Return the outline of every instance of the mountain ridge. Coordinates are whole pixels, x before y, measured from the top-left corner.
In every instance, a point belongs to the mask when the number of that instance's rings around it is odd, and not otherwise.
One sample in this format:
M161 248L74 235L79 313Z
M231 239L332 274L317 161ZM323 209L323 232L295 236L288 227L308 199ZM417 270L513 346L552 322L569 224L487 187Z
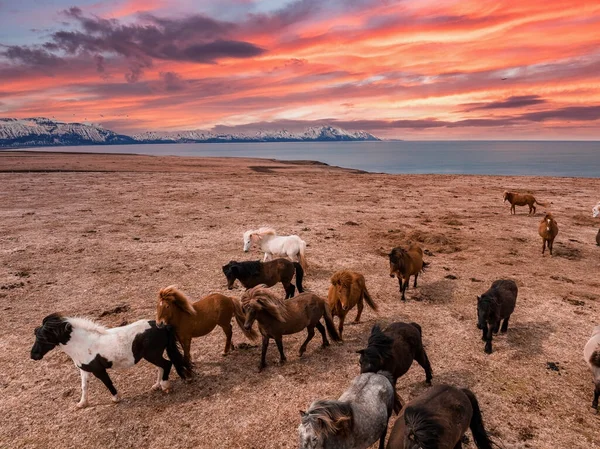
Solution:
M300 132L291 132L285 129L270 131L263 130L252 133L215 133L210 131L196 130L168 132L149 131L132 135L119 134L99 125L80 123L71 123L54 120L43 117L34 117L25 119L7 118L0 118L0 148L38 147L59 146L131 144L180 143L257 142L315 142L348 141L379 141L380 139L365 131L349 131L336 126L328 125L312 126Z

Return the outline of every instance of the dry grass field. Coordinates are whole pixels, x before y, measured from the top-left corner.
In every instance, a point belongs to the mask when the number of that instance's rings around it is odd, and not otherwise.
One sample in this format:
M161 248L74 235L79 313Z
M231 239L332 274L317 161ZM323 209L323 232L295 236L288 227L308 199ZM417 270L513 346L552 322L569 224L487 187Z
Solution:
M600 179L370 174L314 164L257 160L3 152L0 156L0 392L0 448L296 448L299 411L318 398L337 398L359 372L357 350L365 346L372 324L411 320L420 324L436 382L471 388L479 398L485 425L503 448L600 448L600 418L590 407L593 394L592 378L581 353L594 325L600 322L600 248L594 243L600 220L591 219L591 207L599 201ZM226 357L221 356L225 337L219 328L191 343L198 376L186 384L173 373L173 393L150 392L156 369L145 361L125 372L109 372L124 401L114 405L106 388L95 378L90 381L90 408L77 410L80 391L79 373L67 356L56 349L38 363L29 358L34 329L49 312L92 317L108 327L154 316L158 289L174 283L195 300L211 292L228 293L221 266L231 260L256 260L263 254L242 252L242 232L263 225L274 226L280 234L298 233L308 244L309 269L304 280L307 289L326 297L330 274L343 267L362 272L380 313L365 308L361 324L345 326L344 343L321 349L318 333L302 359L296 353L306 333L283 337L288 363L280 367L274 343L269 349L267 369L258 374L260 347L245 340L239 328L234 327L234 344L247 343ZM486 356L476 321L476 297L498 278L513 278L519 286L517 305L507 334L494 338L494 353ZM397 280L389 278L387 252L412 240L422 243L430 266L417 289L409 288L406 303L400 302ZM541 256L541 240L536 231L544 208L531 218L522 207L512 217L501 196L505 188L534 193L540 201L548 201L560 228L552 256ZM416 364L398 382L398 392L405 402L426 390L424 371ZM240 286L229 294L241 297Z

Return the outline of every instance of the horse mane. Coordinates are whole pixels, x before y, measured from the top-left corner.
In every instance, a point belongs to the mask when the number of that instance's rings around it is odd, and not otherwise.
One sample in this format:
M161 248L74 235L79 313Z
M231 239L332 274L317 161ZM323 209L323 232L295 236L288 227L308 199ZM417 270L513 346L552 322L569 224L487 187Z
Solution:
M422 406L411 405L407 407L404 412L404 416L405 424L409 439L416 441L421 449L435 449L439 447L445 428L438 418L433 413Z
M331 284L336 285L334 284L338 283L345 287L350 287L352 283L353 277L352 279L352 274L350 271L346 270L342 270L335 273L334 274L331 278Z
M253 233L261 235L273 235L273 236L277 235L275 229L274 229L270 227L261 227L253 232Z
M392 250L388 255L389 259L391 263L400 265L403 261L404 257L405 256L407 252L403 248L399 247L396 247L392 249Z
M377 323L372 329L371 333L368 340L367 348L363 350L363 355L370 361L378 362L381 359L385 360L392 357L392 347L394 340L383 332Z
M104 334L107 332L108 328L96 322L91 319L83 317L69 317L64 320L69 322L74 328L78 328L93 332L100 334Z
M323 437L330 434L341 435L349 434L353 428L353 413L350 403L330 400L320 400L314 402L304 415L302 419L302 424L312 424L314 430L318 437Z
M288 317L285 301L277 297L272 293L270 292L265 284L261 284L249 289L242 295L241 301L245 309L246 308L252 308L258 311L263 311L273 316L278 321L285 322Z
M192 302L189 300L185 294L177 289L175 285L171 285L160 290L159 295L159 300L169 302L178 307L184 312L192 315L196 315L196 311L193 306Z
M257 276L261 273L261 261L251 261L235 262L234 260L233 264L238 267L238 275L243 278Z

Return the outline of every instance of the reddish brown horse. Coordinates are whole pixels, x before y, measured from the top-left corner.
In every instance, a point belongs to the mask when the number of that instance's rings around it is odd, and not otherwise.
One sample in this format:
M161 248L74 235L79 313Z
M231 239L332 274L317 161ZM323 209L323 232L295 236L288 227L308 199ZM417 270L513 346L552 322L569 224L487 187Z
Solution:
M555 238L558 233L558 226L551 213L547 213L543 219L540 223L538 229L539 234L543 240L542 254L544 254L547 245L550 252L550 255L552 255L553 242Z
M156 323L171 325L175 328L176 335L183 348L185 360L190 360L190 347L192 338L203 336L212 331L217 325L222 328L226 336L226 342L223 356L233 349L231 320L233 316L247 338L254 340L258 337L257 332L251 328L244 328L245 317L240 302L236 299L215 293L207 296L193 303L180 291L173 285L160 289L156 315Z
M504 202L508 201L511 205L511 214L516 214L515 206L529 206L529 213L531 216L532 212L535 216L536 209L535 205L536 203L546 208L548 204L537 201L533 195L529 194L523 194L512 192L504 191Z
M414 288L417 288L417 279L420 272L424 271L429 264L423 261L423 252L418 244L412 244L407 251L400 247L393 248L389 255L390 269L390 277L398 276L398 278L402 300L405 301L405 290L407 289L410 277L414 275Z
M323 317L330 337L335 341L341 341L333 322L328 305L325 300L311 293L303 293L285 301L277 297L267 289L263 284L246 291L242 297L243 308L247 315L244 327L249 330L255 320L258 321L258 327L263 339L261 359L259 370L263 369L266 365L266 355L270 338L275 339L280 355L280 363L283 364L286 360L283 349L282 336L297 333L307 328L308 336L299 349L299 356L302 356L315 333L315 326L321 334L323 341L323 347L329 346L325 328L319 321Z
M363 299L372 310L377 311L377 307L374 303L366 288L364 275L348 270L342 270L337 272L332 276L328 294L328 302L333 316L339 316L339 324L338 331L341 338L346 314L355 306L357 306L357 315L354 322L359 323L364 306Z

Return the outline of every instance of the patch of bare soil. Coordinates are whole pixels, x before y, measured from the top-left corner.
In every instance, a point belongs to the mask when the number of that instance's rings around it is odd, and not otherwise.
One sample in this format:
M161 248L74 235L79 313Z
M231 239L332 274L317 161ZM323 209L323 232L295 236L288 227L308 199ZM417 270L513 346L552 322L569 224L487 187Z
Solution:
M411 320L420 323L436 383L450 383L476 391L487 428L505 448L600 448L599 416L590 409L593 393L592 377L581 352L600 316L600 250L595 243L598 222L584 218L597 200L600 180L557 178L362 174L317 163L220 158L192 158L0 152L0 319L0 417L0 448L296 448L299 413L317 398L337 398L359 372L357 350L365 346L372 325ZM258 374L260 348L234 327L235 352L222 358L225 336L219 328L191 343L198 376L184 383L172 372L173 393L151 392L156 369L144 361L128 371L110 373L124 401L113 405L104 386L94 378L90 382L90 408L76 410L80 389L79 373L67 356L56 349L38 362L29 359L34 327L50 312L93 317L106 326L153 318L159 289L174 283L194 299L215 291L240 297L240 286L229 292L220 266L231 260L256 260L263 256L258 250L242 252L242 232L262 225L274 226L280 234L298 233L308 243L305 288L326 297L331 273L346 267L363 273L379 313L366 308L361 324L345 326L344 342L321 350L318 333L301 359L297 353L306 333L283 337L288 362L280 367L274 343L269 349L266 370ZM476 322L476 297L498 278L515 278L519 287L518 303L507 334L494 337L494 353L486 356ZM512 216L501 195L505 189L528 191L551 204L560 229L553 256L542 254L537 228L543 211L530 218L525 207ZM429 267L414 289L411 281L405 304L400 301L397 279L390 279L387 255L393 246L406 246L410 240L422 244ZM424 373L416 363L398 382L398 391L404 402L427 390ZM442 215L429 205L444 204ZM467 448L475 448L470 433ZM281 285L273 288L283 296Z

